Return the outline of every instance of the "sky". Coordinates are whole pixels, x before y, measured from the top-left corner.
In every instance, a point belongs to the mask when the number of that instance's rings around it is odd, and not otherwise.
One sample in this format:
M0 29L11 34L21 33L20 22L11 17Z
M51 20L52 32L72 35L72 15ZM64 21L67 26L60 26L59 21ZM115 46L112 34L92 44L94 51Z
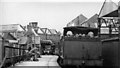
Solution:
M75 18L81 14L82 14L88 18L89 18L95 14L100 12L100 10L104 1L105 0L68 0L70 1L66 0L1 0L0 5L0 24L20 24L24 26L28 24L30 22L38 22L38 26L42 28L46 28L55 29L62 32L63 30L63 26L64 28L67 24L68 23ZM111 0L116 3L119 1L117 0Z

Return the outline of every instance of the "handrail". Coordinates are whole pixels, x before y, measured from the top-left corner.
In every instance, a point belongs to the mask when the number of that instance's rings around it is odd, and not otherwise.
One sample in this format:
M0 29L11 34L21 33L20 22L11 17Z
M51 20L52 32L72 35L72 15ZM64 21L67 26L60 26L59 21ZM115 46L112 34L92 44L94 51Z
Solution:
M7 57L7 55L6 55L3 60L3 61L0 66L0 68L2 68L2 67L4 64Z
M10 61L10 65L13 65L18 62L22 61L23 56L27 55L26 54L18 55L11 56L13 55L9 56L8 57L6 53L5 56L2 63L1 62L0 68L4 67L5 66L6 67L7 66L6 63L7 60ZM5 49L7 48L12 49L23 50L24 51L28 49L15 47L9 46L4 46ZM6 51L7 50L5 50L5 51ZM19 59L16 59L17 58ZM11 60L8 60L9 59ZM24 60L24 59L23 58L23 60ZM14 60L14 61L13 62L13 60ZM8 64L8 66L9 66L9 65Z
M26 50L28 49L20 48L8 46L6 46L4 47L16 49Z
M7 59L15 58L15 57L22 57L27 54L23 54L23 55L12 56L12 57L9 57L9 58L7 57L7 55L4 58L1 64L0 64L0 68L2 68L4 66L5 62ZM20 62L21 60L17 61ZM12 65L14 65L14 63ZM16 62L15 63L16 63Z

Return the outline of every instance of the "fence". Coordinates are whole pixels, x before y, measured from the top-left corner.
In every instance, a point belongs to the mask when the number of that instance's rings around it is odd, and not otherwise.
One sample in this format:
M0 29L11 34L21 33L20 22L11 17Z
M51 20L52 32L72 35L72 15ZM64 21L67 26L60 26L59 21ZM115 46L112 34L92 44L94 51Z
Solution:
M24 46L14 47L16 46L4 46L4 50L3 48L4 52L4 55L3 53L4 57L3 62L1 64L0 68L5 68L13 65L13 66L17 63L21 61L24 61L26 59L27 55L25 50L28 50L22 47Z

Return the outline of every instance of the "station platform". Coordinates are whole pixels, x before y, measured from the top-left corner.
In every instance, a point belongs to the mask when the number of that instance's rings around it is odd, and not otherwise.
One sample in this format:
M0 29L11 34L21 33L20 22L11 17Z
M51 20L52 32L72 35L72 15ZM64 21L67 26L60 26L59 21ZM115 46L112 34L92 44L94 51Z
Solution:
M18 63L13 67L10 68L61 68L57 62L58 56L54 55L42 55L41 58L37 58L40 60L38 61L23 61L19 63Z

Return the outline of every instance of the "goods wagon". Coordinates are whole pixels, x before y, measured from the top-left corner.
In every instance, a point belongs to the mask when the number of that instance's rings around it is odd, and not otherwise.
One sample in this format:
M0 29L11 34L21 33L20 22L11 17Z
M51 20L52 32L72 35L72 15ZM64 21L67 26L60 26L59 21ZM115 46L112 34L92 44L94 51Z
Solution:
M73 26L75 27L66 27L64 28L64 32L63 36L61 40L61 57L60 64L63 65L69 65L84 66L100 66L101 68L102 64L102 55L101 53L102 51L100 39L97 36L98 29L94 28L82 27ZM72 34L73 35L67 34L70 30ZM91 34L89 33L90 31L91 33ZM94 32L94 36L93 34Z
M119 44L120 46L119 38L117 37L113 37L115 38L111 38L102 40L102 56L104 60L103 59L103 64L105 68L119 68L120 62L120 57L119 52L120 54L120 49L118 48L120 48Z

